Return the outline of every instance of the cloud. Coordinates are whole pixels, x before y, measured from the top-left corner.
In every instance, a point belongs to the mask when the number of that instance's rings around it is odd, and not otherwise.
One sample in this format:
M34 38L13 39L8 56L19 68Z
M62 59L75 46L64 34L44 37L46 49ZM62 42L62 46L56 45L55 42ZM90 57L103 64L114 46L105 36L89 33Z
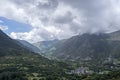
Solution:
M8 26L0 25L0 29L3 30L8 30Z
M31 30L28 32L20 32L14 33L16 32L11 32L10 36L13 38L22 39L26 40L30 42L35 42L43 40L57 39L55 38L61 39L68 38L74 35L86 33L92 33L111 32L120 29L120 22L119 24L120 18L120 1L118 0L74 0L3 0L1 1L0 2L0 16L14 20L20 22L29 24L32 26L32 30Z
M62 24L70 22L73 22L71 21L75 18L73 17L71 12L68 12L63 15L58 15L60 16L56 17L55 22L58 23Z
M0 29L3 30L8 30L8 26L4 25L1 25L5 22L1 20L0 21Z
M69 0L61 0L65 3L72 6L74 8L79 10L77 11L83 13L82 17L84 18L83 23L85 25L81 25L84 26L80 29L82 29L82 32L96 33L97 31L97 33L102 32L107 32L120 29L119 24L119 22L118 22L120 18L119 15L120 17L119 13L120 15L120 1L118 0L98 0L100 1L94 0L75 0L77 1ZM110 24L114 24L112 26L112 30Z
M1 20L0 19L0 24L3 23L5 23Z

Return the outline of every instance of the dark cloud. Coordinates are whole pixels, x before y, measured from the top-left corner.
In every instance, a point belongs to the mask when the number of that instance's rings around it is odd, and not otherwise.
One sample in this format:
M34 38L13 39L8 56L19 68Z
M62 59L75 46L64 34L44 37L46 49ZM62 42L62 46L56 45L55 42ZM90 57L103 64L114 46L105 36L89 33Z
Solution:
M24 5L33 3L34 5L35 1L36 0L11 0L11 2L13 2L18 5L24 6Z
M70 22L70 30L74 32L76 34L78 34L82 31L83 32L85 32L81 30L83 29L81 28L83 27L78 24L72 22L71 24Z
M71 12L68 11L68 12L63 15L58 15L55 19L54 21L57 23L64 24L64 23L68 23L73 22L71 21L75 18L74 17Z
M47 0L47 1L43 3L44 2L38 2L37 7L41 9L52 9L57 8L58 4L58 1L56 0Z
M106 0L74 0L76 1L72 0L61 0L67 4L71 5L72 7L76 8L80 11L84 12L84 14L89 16L94 15L92 16L96 15L98 15L94 13L98 13L109 7L110 1Z
M25 22L31 25L33 29L31 31L24 33L19 33L21 32L15 33L14 32L12 36L16 38L20 38L18 36L24 35L26 36L22 39L25 39L31 42L31 38L35 38L33 37L36 36L38 37L34 39L34 41L38 41L41 39L46 39L44 40L52 39L56 38L56 37L60 39L67 38L80 33L80 34L87 33L99 33L115 31L120 29L120 22L119 24L120 18L120 0L1 0L0 3L0 12L1 10L0 16L1 16L12 19L18 21ZM13 14L9 14L10 12L8 11L12 11ZM4 4L7 4L5 7Z
M112 17L117 15L115 15L116 13L111 10L115 9L113 8L113 4L115 7L115 5L116 4L112 3L112 0L74 0L76 1L72 0L62 0L62 2L69 5L74 8L78 10L78 12L82 13L83 14L82 16L85 20L82 22L86 25L81 25L84 26L80 29L83 29L80 31L92 33L100 32L104 32L111 31L110 29L109 31L109 26L112 22L112 24L117 22L113 21L110 20L114 18ZM78 30L74 25L72 29L73 30ZM113 24L114 29L116 29L116 28ZM119 1L116 0L114 2L118 1L117 2ZM116 18L118 22L118 20L116 17L115 20Z

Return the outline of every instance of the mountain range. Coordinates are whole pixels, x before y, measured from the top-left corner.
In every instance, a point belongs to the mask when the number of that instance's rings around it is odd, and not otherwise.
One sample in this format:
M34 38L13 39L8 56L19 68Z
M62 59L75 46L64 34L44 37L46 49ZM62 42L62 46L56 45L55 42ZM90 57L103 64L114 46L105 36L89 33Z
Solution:
M68 39L58 40L43 41L32 44L26 41L22 40L14 40L12 39L0 30L0 49L1 49L0 53L1 53L0 55L5 55L5 54L9 55L9 54L11 55L21 54L33 52L34 53L39 53L39 54L44 56L48 58L52 58L62 60L72 60L79 61L77 60L83 61L90 60L95 61L93 60L98 60L102 61L108 59L109 57L116 58L120 58L120 31L116 31L111 33L107 33L91 34L86 33L81 35L77 35L72 37Z
M106 71L117 70L119 69L120 51L120 31L118 31L110 33L90 34L86 33L81 35L77 35L70 38L69 39L57 40L43 41L32 44L26 41L20 40L16 40L12 39L8 36L2 31L0 29L0 79L3 80L3 78L7 79L8 76L12 78L14 78L15 77L11 77L15 75L19 77L19 79L17 80L31 80L35 79L42 80L74 80L72 79L78 80L84 77L73 72L71 75L71 70L74 71L78 70L76 71L80 73L82 72L79 70L81 66L87 67L87 71L94 71L98 73L102 71ZM61 62L57 60L65 61ZM95 75L91 75L92 78ZM87 80L91 80L93 79L89 79ZM17 75L22 75L20 76ZM87 75L86 78L88 77Z
M72 37L68 39L62 40L43 41L42 42L34 43L34 46L38 47L42 53L44 55L48 57L53 57L57 59L68 60L104 60L110 57L117 58L119 58L120 56L120 31L114 31L116 32L107 33L91 34L86 33L81 35L77 35Z
M2 31L0 29L0 80L8 80L9 77L9 80L34 80L34 78L40 80L47 80L51 79L53 80L57 79L60 80L61 77L71 80L71 79L66 76L71 76L65 73L65 72L72 69L72 67L68 64L54 60L50 60L44 57L37 53L33 50L37 48L35 47L29 43L25 41L16 40L12 39Z

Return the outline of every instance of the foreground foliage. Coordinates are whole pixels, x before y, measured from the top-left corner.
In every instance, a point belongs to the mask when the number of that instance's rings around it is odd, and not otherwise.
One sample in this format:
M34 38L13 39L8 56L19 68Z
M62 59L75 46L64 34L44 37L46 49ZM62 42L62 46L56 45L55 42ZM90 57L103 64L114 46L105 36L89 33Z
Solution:
M72 69L70 65L66 64L65 63L52 60L49 60L38 55L26 54L28 55L12 56L8 56L0 57L0 80L68 80L66 79L71 80L80 76L74 75L69 75L64 72L66 72Z
M0 80L120 80L120 71L112 71L106 74L101 74L95 73L90 75L86 74L82 75L72 74L66 74L65 72L69 71L73 69L70 65L66 64L65 63L52 60L52 61L37 55L32 55L28 54L30 55L13 56L8 56L0 57Z

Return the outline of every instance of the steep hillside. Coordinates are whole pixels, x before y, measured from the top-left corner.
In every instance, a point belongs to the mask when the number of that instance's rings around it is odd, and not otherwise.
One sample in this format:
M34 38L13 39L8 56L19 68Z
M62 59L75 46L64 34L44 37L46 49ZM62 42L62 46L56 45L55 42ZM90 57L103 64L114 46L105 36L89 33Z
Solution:
M39 48L38 48L30 43L24 40L16 40L19 41L23 46L24 44L24 47L31 51L36 53L40 53L40 52Z
M120 31L116 31L108 34L110 38L110 40L116 41L120 41Z
M52 56L55 56L56 58L68 60L68 59L73 60L95 60L93 59L98 60L103 60L109 57L109 56L116 57L120 57L120 49L119 51L120 46L120 42L117 37L120 35L120 33L118 33L118 31L113 33L107 34L86 34L75 36L65 41L64 43L57 47Z
M107 58L105 57L109 56L110 50L109 44L106 39L107 39L107 35L103 34L96 35L94 34L84 34L81 36L75 36L69 39L60 46L55 50L54 55L55 56L58 58L67 59L75 59L73 60L82 59L80 60L87 59L85 60L90 59L100 59L101 57L103 58Z
M24 48L18 44L21 44L15 40L14 40L9 37L4 33L0 30L0 54L1 56L8 55L18 55L30 52L30 51L25 48Z

